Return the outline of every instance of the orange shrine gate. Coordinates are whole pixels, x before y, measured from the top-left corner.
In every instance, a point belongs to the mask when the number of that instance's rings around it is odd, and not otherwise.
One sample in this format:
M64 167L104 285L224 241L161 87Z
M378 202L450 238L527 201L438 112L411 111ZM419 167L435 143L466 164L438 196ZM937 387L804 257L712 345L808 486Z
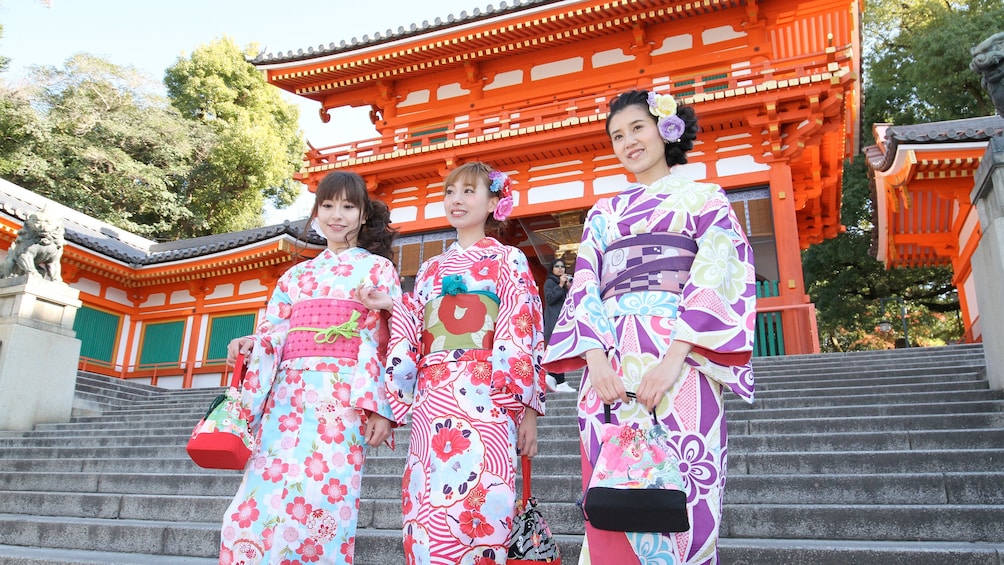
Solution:
M840 233L842 161L857 152L861 5L851 0L614 0L538 0L487 9L305 51L261 55L252 61L276 87L319 102L322 119L334 107L368 108L377 136L334 147L309 147L299 178L312 189L327 172L346 168L363 176L372 195L387 203L400 230L397 264L406 284L424 258L440 253L453 237L441 205L445 172L469 160L485 160L515 179L515 209L505 241L521 247L538 269L556 253L573 254L585 212L598 198L621 191L630 181L614 156L604 126L608 101L616 94L636 87L670 93L696 110L700 127L697 143L679 173L725 186L754 246L759 289L758 355L818 352L814 309L805 292L799 251ZM301 242L303 221L170 243L147 241L5 184L0 186L0 240L12 241L26 210L49 207L68 218L63 278L80 291L81 308L75 327L83 344L81 368L167 387L217 386L227 378L223 360L227 341L252 329L279 274L300 257L316 254L322 241Z

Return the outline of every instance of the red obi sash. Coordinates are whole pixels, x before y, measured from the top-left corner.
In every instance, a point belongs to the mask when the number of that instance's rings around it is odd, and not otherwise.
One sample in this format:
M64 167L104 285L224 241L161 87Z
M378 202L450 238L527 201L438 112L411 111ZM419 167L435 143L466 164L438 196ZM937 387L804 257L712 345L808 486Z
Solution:
M302 301L293 305L291 315L289 332L283 350L283 358L288 359L304 357L329 357L357 359L361 342L359 327L369 311L359 302L349 300L320 298Z
M603 253L600 286L601 296L604 300L631 292L650 291L661 291L680 294L687 279L697 251L697 244L692 238L676 233L650 233L626 236L611 243Z
M454 295L448 294L436 298L426 304L424 312L424 328L422 334L423 355L438 351L465 349L492 349L496 318L498 317L499 304L489 294L475 293L459 293Z

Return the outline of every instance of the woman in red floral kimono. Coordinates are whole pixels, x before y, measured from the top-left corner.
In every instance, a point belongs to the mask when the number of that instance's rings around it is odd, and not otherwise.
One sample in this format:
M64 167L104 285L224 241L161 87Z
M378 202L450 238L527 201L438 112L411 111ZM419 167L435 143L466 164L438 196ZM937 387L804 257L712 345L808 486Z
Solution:
M544 410L544 377L539 358L543 351L542 312L537 288L523 253L486 235L486 221L503 220L512 210L510 181L505 175L477 162L461 166L446 177L444 205L451 225L457 229L457 241L442 254L426 261L418 272L413 294L394 304L388 362L388 393L396 421L402 422L410 411L412 433L403 482L404 547L408 565L474 565L505 564L506 542L515 514L515 460L518 453L532 457L537 453L536 419Z

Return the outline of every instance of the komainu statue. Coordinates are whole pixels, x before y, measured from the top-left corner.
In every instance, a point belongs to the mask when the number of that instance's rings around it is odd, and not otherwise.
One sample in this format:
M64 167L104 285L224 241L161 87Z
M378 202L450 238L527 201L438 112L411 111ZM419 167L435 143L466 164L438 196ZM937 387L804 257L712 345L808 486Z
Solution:
M64 229L61 222L49 217L43 213L32 213L19 232L5 259L0 265L0 278L12 277L28 274L37 274L50 281L62 282L60 263L65 242L64 237Z
M998 115L1004 117L1004 31L991 36L970 50L973 57L970 66L971 70L982 74L981 84L989 93Z

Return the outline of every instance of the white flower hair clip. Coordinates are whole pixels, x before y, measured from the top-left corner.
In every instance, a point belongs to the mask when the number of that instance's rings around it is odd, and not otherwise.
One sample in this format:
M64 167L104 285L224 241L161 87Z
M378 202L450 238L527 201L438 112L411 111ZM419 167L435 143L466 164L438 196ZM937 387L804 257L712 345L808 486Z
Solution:
M685 122L676 114L678 107L677 101L669 94L663 95L653 92L649 92L648 97L649 110L651 114L657 117L657 123L660 136L666 141L672 143L679 142L685 130Z

